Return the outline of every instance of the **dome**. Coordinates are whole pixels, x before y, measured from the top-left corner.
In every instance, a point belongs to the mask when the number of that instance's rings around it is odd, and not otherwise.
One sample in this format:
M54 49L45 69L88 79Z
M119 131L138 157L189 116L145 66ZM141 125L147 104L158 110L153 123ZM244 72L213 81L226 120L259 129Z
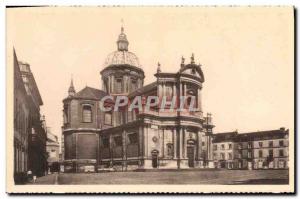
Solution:
M115 51L111 53L110 53L107 57L105 61L104 66L106 67L110 65L121 65L125 64L137 67L141 68L140 67L139 61L137 57L134 53L127 51Z
M112 65L129 65L140 68L139 60L138 60L137 56L133 53L128 51L128 48L129 42L128 42L126 34L124 33L124 29L122 25L121 30L121 32L118 37L117 44L117 51L115 51L109 54L106 59L104 64L104 68L105 67Z

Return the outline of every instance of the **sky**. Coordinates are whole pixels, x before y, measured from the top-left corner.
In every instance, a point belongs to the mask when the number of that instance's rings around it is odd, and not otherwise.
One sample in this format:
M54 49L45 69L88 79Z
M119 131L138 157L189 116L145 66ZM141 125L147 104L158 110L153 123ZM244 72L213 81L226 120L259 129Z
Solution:
M72 74L76 92L87 86L102 89L100 73L107 55L113 51L117 50L116 41L119 34L122 18L124 22L125 33L129 41L129 50L137 55L145 73L145 85L157 80L154 76L157 68L157 62L160 62L162 72L177 72L180 68L181 57L185 56L186 62L190 62L191 53L195 53L195 63L201 63L205 78L202 91L202 104L204 112L212 112L215 133L231 131L247 132L252 131L277 129L284 127L293 130L294 120L294 47L293 11L292 7L218 7L78 7L42 7L38 8L15 8L6 10L7 40L7 54L12 53L12 47L15 48L18 59L29 63L44 103L41 110L46 117L46 121L52 132L60 137L61 135L63 100L67 96Z

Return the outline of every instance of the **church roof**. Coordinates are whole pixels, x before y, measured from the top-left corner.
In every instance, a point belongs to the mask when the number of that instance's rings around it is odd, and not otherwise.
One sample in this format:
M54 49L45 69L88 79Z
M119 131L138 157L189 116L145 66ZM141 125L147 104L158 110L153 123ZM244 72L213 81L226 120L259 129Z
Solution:
M152 90L152 89L157 87L157 82L152 82L154 83L149 84L134 91L127 96L129 97L133 97L138 95L143 94L151 90Z
M86 87L79 91L80 92L75 93L75 95L70 97L70 96L67 98L72 98L89 99L100 100L102 98L107 95L107 93L101 90L86 86Z

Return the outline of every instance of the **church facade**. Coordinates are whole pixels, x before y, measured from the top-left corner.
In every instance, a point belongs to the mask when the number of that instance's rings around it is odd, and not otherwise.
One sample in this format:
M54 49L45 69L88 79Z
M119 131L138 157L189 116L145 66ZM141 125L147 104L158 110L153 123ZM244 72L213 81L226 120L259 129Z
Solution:
M122 26L117 42L117 50L108 55L101 73L102 89L87 87L76 93L72 80L68 91L68 95L63 101L63 107L64 123L62 128L63 138L64 172L96 172L108 169L127 171L131 170L181 168L204 168L213 164L211 153L212 149L211 142L212 130L214 126L210 114L203 115L201 92L204 81L204 75L200 65L196 64L192 55L190 63L186 64L184 58L178 65L178 73L162 72L159 63L157 67L156 81L144 86L145 75L136 55L128 50L129 42ZM133 101L136 96L141 96L143 99L154 95L159 99L178 99L186 96L185 106L191 104L191 99L195 99L192 111L186 106L179 111L175 110L170 111L170 102L166 104L166 109L161 109L159 105L146 109L144 100L142 108L131 110L126 106L119 110L103 111L101 101L109 96L114 99L120 96L127 97L129 101ZM109 103L105 103L105 107L112 107L116 101L113 100Z

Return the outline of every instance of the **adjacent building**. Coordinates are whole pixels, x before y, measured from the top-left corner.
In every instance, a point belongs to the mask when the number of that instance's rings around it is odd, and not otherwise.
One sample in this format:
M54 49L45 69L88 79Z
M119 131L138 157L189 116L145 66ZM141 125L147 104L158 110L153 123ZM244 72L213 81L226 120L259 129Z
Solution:
M47 168L46 143L46 127L44 124L44 117L41 117L40 112L40 106L44 104L41 97L32 72L31 73L30 65L26 63L18 61L15 51L13 52L14 58L14 164L15 182L19 183L21 176L24 176L29 169L35 175L39 176L44 175Z
M76 93L72 80L68 91L68 95L63 101L63 107L64 123L62 128L63 134L64 167L65 171L78 172L96 171L108 168L119 170L178 168L200 168L208 166L212 161L210 153L210 137L213 126L211 119L211 115L203 116L201 93L204 81L204 75L200 64L196 64L192 54L190 63L185 63L184 57L178 65L178 73L162 72L160 64L157 65L156 81L144 86L145 75L136 55L128 50L129 42L122 26L117 42L117 50L108 55L101 73L102 89L86 87ZM120 95L127 96L131 102L137 95L146 98L150 96L157 96L160 100L163 96L179 98L183 96L196 99L193 107L198 110L191 112L187 109L180 112L176 110L171 112L167 110L163 111L154 106L150 110L140 109L129 111L127 106L124 111L115 111L105 112L100 109L100 100L106 96L111 96L115 97ZM191 102L187 100L189 106Z
M236 159L237 161L236 153L235 148L236 150L236 144L235 140L237 135L237 132L225 132L227 133L222 133L214 135L213 136L212 145L213 143L213 153L214 167L217 168L225 168L232 169L236 167Z
M22 176L27 172L28 166L28 136L30 132L29 119L30 121L30 109L28 101L28 97L26 91L23 81L17 58L15 51L13 52L14 62L14 177L16 183L20 183Z
M216 168L241 169L287 169L288 167L289 155L288 150L289 130L284 128L279 129L266 131L261 131L245 133L238 134L237 132L220 133L213 135L213 148L214 164Z
M59 145L58 138L56 135L52 134L49 128L47 128L47 139L46 148L48 159L47 157L48 169L48 173L55 172L59 170L59 160L60 162L59 153Z

